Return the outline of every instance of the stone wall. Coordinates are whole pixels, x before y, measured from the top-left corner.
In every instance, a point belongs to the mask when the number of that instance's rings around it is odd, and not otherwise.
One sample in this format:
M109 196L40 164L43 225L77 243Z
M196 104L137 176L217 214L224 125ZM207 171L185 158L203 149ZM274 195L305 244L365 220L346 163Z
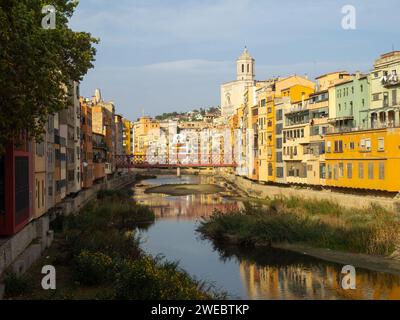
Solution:
M23 274L33 263L39 259L44 250L50 246L54 237L53 231L49 229L50 221L59 214L65 215L69 215L76 212L90 200L94 198L99 190L104 189L119 189L134 182L136 177L131 174L126 174L103 183L96 185L89 189L83 190L74 198L67 198L61 203L38 219L32 221L22 230L12 237L4 239L0 239L0 280L4 271L9 268L14 272L18 274ZM0 282L0 300L4 289Z
M328 200L336 202L346 207L353 208L361 208L370 206L372 204L376 204L395 212L400 212L400 199L385 197L365 195L358 195L346 193L342 193L328 190L315 190L297 187L264 185L232 174L225 174L220 177L235 185L250 197L262 199L269 197L271 198L281 196L292 197L290 196L301 197L307 199Z

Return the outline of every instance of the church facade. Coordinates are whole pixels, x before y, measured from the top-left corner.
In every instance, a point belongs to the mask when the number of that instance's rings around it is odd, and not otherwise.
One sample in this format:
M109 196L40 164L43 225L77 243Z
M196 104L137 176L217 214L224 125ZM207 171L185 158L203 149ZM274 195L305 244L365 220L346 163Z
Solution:
M234 114L235 110L241 106L244 102L244 95L246 88L250 87L255 85L255 61L249 53L246 47L243 52L236 62L236 72L237 76L236 80L221 85L221 110L222 116L228 117Z

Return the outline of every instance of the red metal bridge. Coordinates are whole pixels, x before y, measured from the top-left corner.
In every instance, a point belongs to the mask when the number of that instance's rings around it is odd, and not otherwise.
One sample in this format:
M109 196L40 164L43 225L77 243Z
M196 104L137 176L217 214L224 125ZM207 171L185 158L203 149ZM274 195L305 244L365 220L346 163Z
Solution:
M130 168L141 168L145 169L150 168L212 168L216 167L227 168L233 168L237 166L235 162L232 158L232 156L228 156L224 154L207 154L185 155L178 154L170 157L163 155L116 155L115 160L117 169Z

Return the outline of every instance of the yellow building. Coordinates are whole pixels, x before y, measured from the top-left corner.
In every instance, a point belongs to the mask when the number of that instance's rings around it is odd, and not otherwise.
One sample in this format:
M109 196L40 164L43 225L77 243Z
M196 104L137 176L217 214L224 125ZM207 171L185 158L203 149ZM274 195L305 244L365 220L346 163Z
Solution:
M400 192L400 128L384 128L382 129L377 129L340 133L331 133L326 136L326 154L327 176L326 182L328 186L339 187L378 190L393 192Z
M124 118L123 120L122 118L123 126L123 132L122 136L123 140L123 147L125 155L131 155L132 146L131 143L133 137L131 137L131 128L132 124L130 120Z
M258 144L259 166L259 181L266 182L276 182L283 183L285 178L283 160L283 131L284 121L283 117L284 111L287 107L289 102L294 101L300 101L305 99L314 92L315 85L311 80L295 75L281 79L274 79L270 81L263 87L257 90L258 110L259 115L258 128L259 146Z
M134 152L135 156L140 157L144 160L146 159L147 152L151 143L157 143L160 137L160 123L150 117L141 117L138 121L133 124L134 138Z

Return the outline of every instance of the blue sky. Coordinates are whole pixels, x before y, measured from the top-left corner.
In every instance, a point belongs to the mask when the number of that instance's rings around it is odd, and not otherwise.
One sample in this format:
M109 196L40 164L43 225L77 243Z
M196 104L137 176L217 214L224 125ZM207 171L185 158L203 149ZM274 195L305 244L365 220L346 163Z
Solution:
M164 112L189 110L200 107L215 106L219 104L219 84L235 79L235 61L246 44L256 61L256 77L260 80L275 76L283 76L292 74L307 75L312 78L323 73L341 69L353 72L357 70L370 71L374 60L382 53L391 51L392 45L400 51L400 29L398 25L398 15L400 4L397 0L192 0L81 0L70 25L74 30L90 32L101 39L94 69L89 72L82 83L81 93L89 98L97 87L101 88L104 99L115 101L119 113L134 121L143 113L153 116ZM352 4L357 10L357 30L345 30L341 29L342 6Z

